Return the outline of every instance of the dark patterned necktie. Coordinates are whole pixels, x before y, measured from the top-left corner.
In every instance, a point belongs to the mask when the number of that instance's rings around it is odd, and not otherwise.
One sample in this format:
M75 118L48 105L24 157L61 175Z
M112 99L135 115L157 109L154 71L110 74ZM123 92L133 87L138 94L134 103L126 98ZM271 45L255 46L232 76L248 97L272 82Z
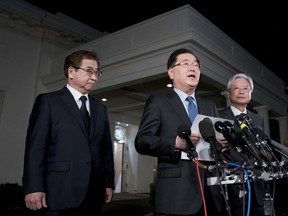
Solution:
M188 105L188 109L189 117L191 121L192 124L197 114L198 113L197 108L194 102L194 98L190 96L189 96L185 99L189 102Z
M80 97L80 99L82 103L81 108L80 106L80 111L86 127L88 134L90 130L90 117L88 111L86 107L86 103L87 97L83 95L83 96Z

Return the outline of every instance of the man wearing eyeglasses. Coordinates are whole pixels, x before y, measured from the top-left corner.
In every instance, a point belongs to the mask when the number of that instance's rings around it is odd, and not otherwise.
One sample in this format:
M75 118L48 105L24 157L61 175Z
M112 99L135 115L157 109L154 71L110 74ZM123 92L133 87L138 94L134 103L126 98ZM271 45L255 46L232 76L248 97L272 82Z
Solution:
M178 130L181 125L186 125L190 130L193 120L189 116L188 107L190 102L187 98L192 97L191 103L195 103L196 108L198 113L209 116L218 116L216 105L208 99L199 97L195 93L200 77L200 61L190 49L177 49L169 57L167 63L168 76L172 80L174 88L170 90L165 94L159 95L152 95L147 100L140 124L138 132L135 139L135 147L138 153L142 155L149 155L157 158L157 170L155 200L155 210L157 216L178 216L182 215L191 216L202 216L205 210L203 200L202 191L205 184L204 171L195 163L187 158L187 152L189 148L189 143L196 144L200 137L198 133L192 131L187 140L180 137ZM213 215L217 215L215 211L209 209ZM208 206L212 202L207 202Z
M65 58L64 69L64 74L67 79L67 84L61 90L49 93L40 94L36 99L30 117L25 146L25 152L23 178L23 188L25 196L26 207L35 211L35 215L48 216L86 216L90 215L101 216L103 202L109 203L112 199L114 187L114 166L112 146L108 117L107 108L88 94L95 86L98 81L101 74L98 57L95 52L83 50L79 50L72 53ZM82 110L86 116L81 116Z
M253 91L254 86L253 81L251 77L242 73L238 73L229 79L227 86L227 97L229 98L230 104L228 107L223 110L219 111L219 116L223 118L228 119L234 120L235 116L239 115L242 113L244 113L251 117L254 126L263 130L264 126L264 119L259 116L251 111L247 110L247 106L251 100L251 95ZM247 193L247 189L243 188L243 183L228 185L228 194L231 210L232 216L241 216L246 215L248 208L247 202L248 200ZM251 185L251 196L252 204L250 209L251 215L256 216L264 216L263 199L266 188L263 181L257 181ZM243 202L245 199L245 203Z

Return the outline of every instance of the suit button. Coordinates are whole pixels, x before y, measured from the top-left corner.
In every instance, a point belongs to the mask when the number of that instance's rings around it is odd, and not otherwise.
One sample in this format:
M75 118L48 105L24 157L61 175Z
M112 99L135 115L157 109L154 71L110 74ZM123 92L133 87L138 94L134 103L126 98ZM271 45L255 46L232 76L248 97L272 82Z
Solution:
M91 166L91 162L89 161L85 163L89 166Z

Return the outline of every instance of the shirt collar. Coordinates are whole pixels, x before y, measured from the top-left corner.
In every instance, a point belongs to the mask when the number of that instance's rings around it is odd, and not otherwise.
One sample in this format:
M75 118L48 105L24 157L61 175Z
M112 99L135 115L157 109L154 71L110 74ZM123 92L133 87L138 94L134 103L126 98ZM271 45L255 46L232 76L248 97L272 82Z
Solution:
M78 91L72 87L68 84L66 86L71 93L75 100L76 101L78 101L81 96L84 95L87 97L87 101L88 99L88 94L83 94Z
M187 95L187 94L180 90L176 88L174 88L174 90L178 95L183 103L184 103L187 97L188 96L194 97L193 98L196 104L195 92L194 91L192 95Z
M242 112L235 107L231 105L230 106L230 107L234 115L235 116L240 115L242 113L247 113L247 111L246 108L244 112Z

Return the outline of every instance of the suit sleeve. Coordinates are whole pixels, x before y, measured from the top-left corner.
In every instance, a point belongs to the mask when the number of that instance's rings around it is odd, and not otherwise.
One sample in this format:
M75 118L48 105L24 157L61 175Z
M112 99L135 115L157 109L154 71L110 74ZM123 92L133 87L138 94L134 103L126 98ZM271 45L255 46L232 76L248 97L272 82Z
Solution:
M50 131L50 113L49 106L44 96L40 95L36 98L32 111L30 115L25 145L26 145L25 152L24 161L23 184L23 189L25 194L33 192L44 192L45 190L44 171L45 173L45 158L47 146L46 146Z
M160 157L164 159L170 159L174 160L178 158L179 155L175 152L175 141L177 134L177 129L173 125L173 117L169 111L167 111L168 105L165 105L165 101L160 98L156 98L152 96L150 96L147 101L144 110L138 132L135 139L135 147L137 152L143 155L148 155L153 156Z

